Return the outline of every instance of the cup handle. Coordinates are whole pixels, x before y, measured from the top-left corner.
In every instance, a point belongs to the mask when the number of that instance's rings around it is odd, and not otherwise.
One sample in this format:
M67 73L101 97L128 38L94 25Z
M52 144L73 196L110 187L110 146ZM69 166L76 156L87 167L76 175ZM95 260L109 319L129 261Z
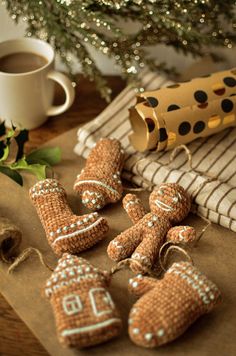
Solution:
M61 73L53 70L48 73L47 78L55 81L60 84L63 88L65 92L66 96L66 99L64 104L56 106L51 106L47 112L47 116L53 116L58 115L66 111L72 104L74 100L75 96L75 92L74 87L73 87L71 82L68 77Z

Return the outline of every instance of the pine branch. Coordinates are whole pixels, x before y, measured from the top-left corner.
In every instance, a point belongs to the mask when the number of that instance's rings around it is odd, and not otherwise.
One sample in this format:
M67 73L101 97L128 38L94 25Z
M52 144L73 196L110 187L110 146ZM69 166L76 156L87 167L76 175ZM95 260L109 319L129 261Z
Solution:
M165 44L186 55L201 56L206 52L206 47L209 54L217 46L231 49L236 42L236 25L235 0L179 0L174 1L168 0L90 0L83 1L79 0L5 0L7 10L14 21L18 22L20 18L27 22L26 36L35 36L51 43L71 73L74 61L79 61L84 75L95 82L103 97L109 99L110 91L89 49L94 48L113 60L116 66L120 67L124 77L133 82L137 79L139 71L145 67L153 69L167 67L159 65L158 58L149 58L146 48L157 44ZM123 28L124 21L134 25L136 29L131 33L126 33Z

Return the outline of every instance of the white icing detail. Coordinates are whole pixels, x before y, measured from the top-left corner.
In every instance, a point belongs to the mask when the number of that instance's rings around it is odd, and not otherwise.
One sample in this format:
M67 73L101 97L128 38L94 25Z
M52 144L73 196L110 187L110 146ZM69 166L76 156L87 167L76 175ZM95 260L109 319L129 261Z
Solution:
M182 196L178 191L177 194L179 198L179 200L182 200L183 197Z
M186 238L183 236L183 232L187 231L187 227L184 227L181 231L180 229L179 235L180 241L182 241Z
M122 249L123 247L118 243L120 242L114 240L113 239L112 244L116 246L117 249Z
M118 318L112 318L96 324L90 325L84 327L71 329L67 329L63 330L61 334L63 337L68 336L85 332L99 329L106 326L111 325L111 324L119 322L120 324L120 319Z
M65 235L58 236L53 242L52 245L56 244L59 241L63 239L64 239L76 236L77 235L81 234L92 229L92 228L96 226L101 222L103 218L101 218L99 219L90 225L80 230L78 230L72 233Z
M173 202L177 203L179 199L176 195L175 197L173 197L172 201L173 199Z
M135 259L144 261L148 263L150 263L149 258L148 260L147 256L143 256L140 254L136 252L137 253L133 253L131 257Z
M157 333L158 337L162 337L164 334L164 329L159 329Z
M91 288L89 292L89 296L93 311L94 315L97 317L102 315L111 313L114 308L114 304L112 300L110 295L106 289L102 288ZM98 309L96 303L96 294L101 297L101 294L105 295L104 296L103 300L105 300L105 303L110 307L109 309L101 310Z
M135 200L130 200L125 206L126 211L130 205L139 204L139 200L137 199Z
M97 200L96 199L92 199L91 203L92 201L92 204L96 204Z
M138 328L134 328L133 331L134 334L139 334L140 330Z
M60 229L59 227L56 232L59 233L63 232L62 231L61 227Z
M136 281L134 281L132 285L135 289L138 285L138 282Z
M54 236L54 232L50 232L50 235L51 237Z
M152 227L153 226L153 222L150 221L147 223L148 227Z
M90 183L95 185L99 185L110 191L115 194L119 195L119 194L116 190L104 183L100 181L94 180L82 180L84 181L80 181L75 183L75 187L82 184L86 183Z
M130 326L133 322L133 320L132 319L128 319L128 323Z
M150 341L151 340L153 335L151 334L153 333L146 333L145 336L144 336L147 341Z
M157 199L155 202L156 205L161 209L165 211L172 211L173 209L172 207L168 205Z

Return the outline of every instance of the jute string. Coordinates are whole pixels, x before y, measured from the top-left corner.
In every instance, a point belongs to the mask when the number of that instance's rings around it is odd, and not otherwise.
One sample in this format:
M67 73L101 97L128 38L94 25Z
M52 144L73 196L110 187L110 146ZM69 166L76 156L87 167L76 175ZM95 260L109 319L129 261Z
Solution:
M31 247L29 247L24 250L23 251L19 256L15 258L14 262L12 263L8 269L8 273L12 273L20 264L29 258L32 254L36 253L42 265L51 271L55 270L50 266L48 264L45 260L42 253L37 248Z
M193 160L191 151L190 151L186 145L182 144L180 145L179 145L173 149L168 160L168 162L164 163L163 163L158 160L156 162L159 163L162 167L167 166L171 164L174 160L178 152L183 151L184 151L187 157L187 162L189 166L189 168L187 172L191 172L192 171L203 176L207 177L207 179L198 186L191 194L192 197L194 197L196 192L200 191L200 189L204 186L209 183L217 180L218 178L217 176L213 176L211 173L198 170L193 167ZM155 184L148 181L144 178L142 178L144 182L148 187L149 188L135 188L131 187L130 190L127 186L125 190L142 191L147 191L145 190L151 191L155 186ZM142 162L146 161L146 158L142 158L142 159L136 162L135 167L137 170L138 173L139 171L139 166ZM155 162L155 161L149 161L151 162Z

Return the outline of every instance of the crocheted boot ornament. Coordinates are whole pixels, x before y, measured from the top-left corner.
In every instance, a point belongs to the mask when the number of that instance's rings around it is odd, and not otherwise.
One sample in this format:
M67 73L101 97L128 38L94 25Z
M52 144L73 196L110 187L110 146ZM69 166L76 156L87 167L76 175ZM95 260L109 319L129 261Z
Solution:
M149 200L151 212L147 214L140 200L133 194L127 194L123 200L123 205L130 218L134 225L113 239L108 246L107 252L110 258L115 261L119 261L131 257L133 261L130 264L130 268L135 272L144 272L148 269L151 269L157 263L159 251L164 242L167 241L186 243L192 242L196 237L195 229L189 226L177 226L170 228L180 222L189 214L191 203L191 199L185 190L179 185L175 183L165 183L154 189L150 196Z
M141 346L150 348L159 346L167 343L175 339L184 333L191 324L202 315L211 311L219 302L221 298L220 292L214 283L212 282L195 267L190 262L179 262L172 265L165 274L163 279L159 280L139 275L129 281L129 291L140 298L131 309L129 317L129 336L134 343Z
M124 155L120 142L116 139L102 138L91 151L87 159L85 167L77 177L74 186L74 190L80 194L82 198L82 202L88 209L95 210L99 210L109 203L115 203L121 199L123 190L122 183L120 177L121 171L123 167Z
M121 332L122 324L119 314L109 293L106 288L108 286L110 279L109 273L96 268L84 259L68 254L63 254L63 257L59 259L56 269L46 283L45 294L50 300L54 313L59 341L61 342L63 346L81 348L99 344L117 336Z
M56 179L45 179L35 184L30 190L29 194L34 206L35 206L40 219L43 225L49 244L57 255L60 255L65 252L74 253L78 253L91 247L104 238L109 229L107 221L96 213L80 216L74 215L68 204L65 190Z

